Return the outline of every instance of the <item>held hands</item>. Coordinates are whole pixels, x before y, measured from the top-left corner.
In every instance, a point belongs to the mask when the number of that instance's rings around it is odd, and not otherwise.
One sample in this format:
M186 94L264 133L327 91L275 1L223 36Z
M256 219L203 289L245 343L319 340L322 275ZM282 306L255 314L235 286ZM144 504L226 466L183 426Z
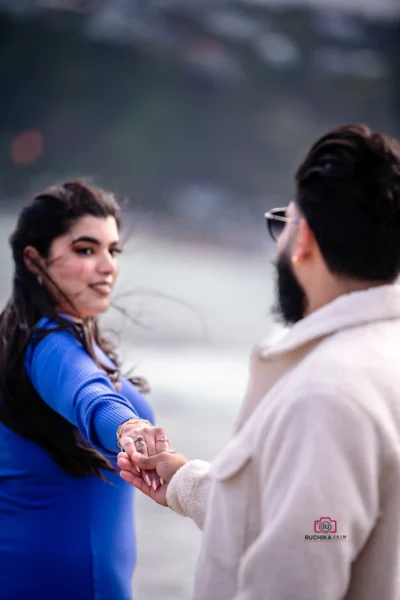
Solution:
M122 426L119 431L119 445L124 449L118 456L118 465L121 470L120 477L160 504L166 506L166 495L167 485L175 474L187 461L185 457L170 449L169 443L164 430L158 427L152 427L150 423L140 420L133 419Z
M165 431L159 427L153 427L149 421L135 417L127 421L120 426L117 432L117 439L121 450L126 450L122 443L122 439L127 438L132 440L134 445L131 451L136 451L145 456L152 456L169 448L169 443ZM147 485L156 491L161 483L159 478L155 470L152 471L144 470L142 474L143 478Z

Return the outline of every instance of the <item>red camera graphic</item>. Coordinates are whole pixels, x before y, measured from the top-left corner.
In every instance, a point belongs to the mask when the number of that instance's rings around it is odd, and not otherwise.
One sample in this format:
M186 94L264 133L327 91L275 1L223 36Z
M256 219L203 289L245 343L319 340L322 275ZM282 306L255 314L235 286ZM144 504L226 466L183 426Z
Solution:
M335 534L337 531L337 521L332 519L329 517L322 517L318 520L314 521L314 532L320 534Z

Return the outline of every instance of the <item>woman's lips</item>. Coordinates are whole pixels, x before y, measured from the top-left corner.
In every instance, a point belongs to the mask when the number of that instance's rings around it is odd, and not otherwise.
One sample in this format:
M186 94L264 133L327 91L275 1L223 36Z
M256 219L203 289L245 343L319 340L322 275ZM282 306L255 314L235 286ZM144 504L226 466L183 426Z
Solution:
M112 285L108 283L97 283L99 284L95 284L88 286L92 289L100 295L105 296L111 295L110 294L112 290Z

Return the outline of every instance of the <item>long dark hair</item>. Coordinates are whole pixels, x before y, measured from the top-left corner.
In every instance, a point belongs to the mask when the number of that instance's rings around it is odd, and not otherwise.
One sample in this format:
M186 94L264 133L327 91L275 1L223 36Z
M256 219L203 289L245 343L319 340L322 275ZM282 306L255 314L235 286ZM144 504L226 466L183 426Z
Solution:
M54 239L67 233L73 223L84 216L114 217L119 228L119 206L112 195L83 181L73 181L45 189L23 208L19 216L16 228L10 238L14 264L13 287L11 297L0 316L0 420L11 430L43 447L66 472L75 476L94 475L104 478L101 469L114 470L110 462L84 440L72 424L48 406L36 392L26 372L25 365L25 353L28 345L39 341L50 331L37 328L37 323L45 316L55 322L57 331L69 331L99 366L107 372L113 383L117 385L119 377L118 362L111 344L102 337L96 319L87 319L80 323L66 319L56 312L54 299L37 277L27 267L24 260L24 249L28 246L35 248L43 258L47 258ZM116 371L100 363L94 352L94 344L98 345L117 367ZM43 278L49 279L48 273L42 271Z

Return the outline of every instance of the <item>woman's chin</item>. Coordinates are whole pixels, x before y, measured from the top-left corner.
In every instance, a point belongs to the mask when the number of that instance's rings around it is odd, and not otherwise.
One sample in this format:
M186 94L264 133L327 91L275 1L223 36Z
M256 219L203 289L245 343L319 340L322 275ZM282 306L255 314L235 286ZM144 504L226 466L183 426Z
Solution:
M109 297L96 302L90 306L80 307L80 313L83 318L93 318L107 311L110 306L111 302Z

